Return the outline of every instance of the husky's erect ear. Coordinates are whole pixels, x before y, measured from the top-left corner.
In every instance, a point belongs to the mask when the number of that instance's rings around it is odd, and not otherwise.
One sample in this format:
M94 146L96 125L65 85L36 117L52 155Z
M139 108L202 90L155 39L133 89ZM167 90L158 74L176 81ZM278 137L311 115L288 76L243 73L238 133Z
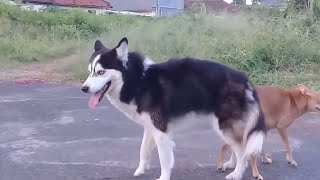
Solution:
M122 60L124 64L128 61L128 40L125 36L124 38L122 38L120 42L118 44L116 48L117 56L120 60Z
M96 40L94 46L94 50L97 51L101 50L101 49L105 48L105 47L100 40Z

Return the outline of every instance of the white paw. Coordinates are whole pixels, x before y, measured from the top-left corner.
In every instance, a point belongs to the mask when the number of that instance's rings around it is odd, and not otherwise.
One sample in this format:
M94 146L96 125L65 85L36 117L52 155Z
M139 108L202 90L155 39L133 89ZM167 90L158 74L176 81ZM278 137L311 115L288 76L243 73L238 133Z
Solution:
M233 171L233 172L226 176L225 179L228 180L241 180L242 178L242 174L235 171Z
M263 180L263 178L259 173L259 175L254 177L255 180Z
M231 162L227 162L224 164L223 165L222 169L226 170L229 169L234 169L236 165L236 164Z
M141 175L145 174L145 169L144 169L139 166L136 170L134 174L135 177L141 176Z
M146 170L148 170L150 167L150 165L146 165L144 166L139 166L136 170L134 174L135 177L137 177L145 174Z
M162 171L161 174L160 178L156 179L157 180L170 180L170 175L171 173L170 172Z
M263 158L262 159L263 164L271 164L272 163L272 159L267 157Z
M166 177L161 177L157 179L155 180L170 180L170 178Z

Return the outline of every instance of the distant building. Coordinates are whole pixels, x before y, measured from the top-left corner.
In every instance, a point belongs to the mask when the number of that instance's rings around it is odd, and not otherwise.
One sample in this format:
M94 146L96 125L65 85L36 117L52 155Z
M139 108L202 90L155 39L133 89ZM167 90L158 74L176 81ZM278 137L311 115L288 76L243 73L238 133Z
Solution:
M128 12L133 15L137 14L151 16L168 16L175 15L183 11L184 9L184 0L108 0L112 5L113 7L111 12L113 11L117 11L117 13L128 14Z
M154 7L156 12L156 16L172 16L177 15L184 11L184 0L153 0L154 4L153 7Z
M147 15L152 15L154 14L154 10L152 6L154 1L152 0L108 0L108 1L112 6L112 11L116 11L123 12L123 11L132 12L136 14Z
M277 6L282 4L280 0L263 0L262 2L261 0L261 5L266 6L271 6L269 7Z
M28 7L33 8L33 10L39 11L41 9L45 8L49 6L53 6L57 7L61 9L68 9L75 8L82 9L88 12L99 14L104 13L107 9L111 9L112 5L108 2L104 0L23 0L22 3L24 4L24 8Z
M223 0L185 0L185 6L184 6L186 10L196 8L202 5L203 2L203 4L207 13L212 13L214 14L222 12L227 12L231 13L236 12L240 9L236 6L232 4L230 0L227 2Z

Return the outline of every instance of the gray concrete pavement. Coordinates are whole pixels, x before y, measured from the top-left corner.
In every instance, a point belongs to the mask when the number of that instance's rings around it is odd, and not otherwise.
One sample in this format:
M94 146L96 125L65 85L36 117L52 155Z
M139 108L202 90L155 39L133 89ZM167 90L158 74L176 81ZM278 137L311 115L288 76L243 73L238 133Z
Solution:
M81 92L79 88L60 85L44 84L19 85L12 83L1 83L0 88L0 180L135 180L153 180L159 177L160 171L159 163L156 150L153 155L152 168L145 176L138 178L133 178L134 171L138 164L140 143L142 136L142 128L130 121L110 105L106 99L94 110L90 110L87 105L89 96ZM290 139L294 148L294 156L299 165L295 168L288 165L285 158L284 148L277 134L272 131L269 135L267 141L267 150L272 153L273 165L263 165L259 162L260 171L266 180L303 180L320 179L320 169L318 163L320 159L320 143L319 139L320 133L320 116L316 114L309 114L298 121L290 130ZM177 145L175 150L176 160L172 180L223 180L227 173L216 172L216 160L218 149L223 142L208 128L198 129L184 132L176 136L175 141ZM251 171L248 167L244 179L251 179Z

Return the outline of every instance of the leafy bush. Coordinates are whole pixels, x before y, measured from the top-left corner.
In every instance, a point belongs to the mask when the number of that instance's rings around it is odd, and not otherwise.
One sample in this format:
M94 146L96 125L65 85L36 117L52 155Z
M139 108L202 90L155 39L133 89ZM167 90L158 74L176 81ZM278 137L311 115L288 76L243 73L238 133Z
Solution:
M124 36L128 37L130 49L140 51L159 62L175 57L189 56L220 61L237 69L241 69L247 72L257 84L278 84L283 86L301 83L320 88L320 60L320 22L310 10L290 10L282 11L276 8L269 9L263 8L250 8L237 15L224 15L224 19L210 15L206 15L201 9L199 13L189 13L171 18L150 19L135 16L107 15L98 16L80 11L60 11L52 10L41 13L30 11L23 11L16 7L0 5L0 62L6 60L17 62L32 62L63 55L77 49L82 49L82 53L88 56L66 68L67 72L71 72L79 78L84 78L87 74L86 66L88 57L92 51L93 41L99 36L108 47L115 45Z
M116 15L102 15L98 16L78 10L63 11L49 10L44 12L28 11L21 10L19 7L7 5L0 4L0 17L8 19L11 23L15 24L31 26L39 26L40 28L44 28L51 29L59 26L60 29L65 28L68 35L69 35L69 28L74 29L83 37L81 38L88 39L100 35L104 32L109 31L113 28L117 27L121 25L139 21L140 18L130 16Z
M19 7L15 6L5 5L0 3L0 61L13 62L32 62L63 55L69 53L85 44L89 40L100 35L118 28L142 21L146 19L129 16L111 15L101 15L99 16L77 10L67 11L58 11L51 8L51 9L45 12L41 12L21 10Z
M124 36L128 36L131 50L138 50L149 56L156 61L160 62L173 57L179 57L189 56L220 61L235 68L244 70L253 78L256 83L261 84L267 83L271 84L284 83L281 85L291 85L300 82L309 78L308 84L312 84L315 79L320 80L319 76L320 58L320 22L313 18L311 14L307 12L292 13L285 16L278 16L283 12L274 12L273 16L245 12L245 13L237 15L226 15L222 18L203 14L190 14L168 19L169 18L165 18L138 24L134 28L113 30L103 36L104 41L109 45L114 45ZM85 78L87 74L86 66L87 60L84 60L82 65L77 64L77 68L74 68L78 78ZM294 77L295 74L301 76L305 73L304 77ZM308 76L312 73L315 77ZM88 49L92 49L92 44ZM82 70L78 66L83 66ZM292 79L287 77L292 75ZM91 51L86 54L90 55Z

